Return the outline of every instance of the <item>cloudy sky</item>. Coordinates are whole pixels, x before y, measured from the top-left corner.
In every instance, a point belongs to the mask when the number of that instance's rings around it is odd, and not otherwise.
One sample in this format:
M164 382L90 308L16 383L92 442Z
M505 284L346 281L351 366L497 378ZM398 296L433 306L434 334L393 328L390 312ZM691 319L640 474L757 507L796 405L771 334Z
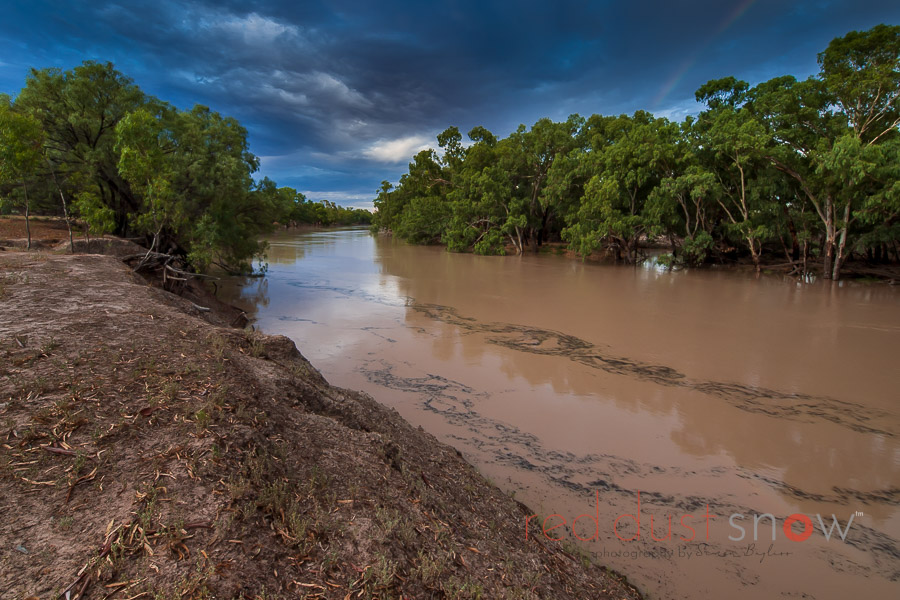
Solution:
M817 72L816 56L832 38L881 23L900 24L900 2L857 0L663 0L622 2L575 0L332 1L294 0L261 3L253 0L120 2L5 1L0 19L0 92L17 94L30 67L72 67L87 59L112 62L149 93L185 109L199 103L240 120L250 133L251 150L263 159L260 174L296 188L314 200L329 199L345 205L369 207L381 180L397 181L415 151L435 145L434 135L454 124L464 133L481 124L502 138L522 123L529 125L544 116L563 121L569 114L618 114L643 109L676 119L697 111L693 91L709 79L732 75L755 83L784 73L803 78Z

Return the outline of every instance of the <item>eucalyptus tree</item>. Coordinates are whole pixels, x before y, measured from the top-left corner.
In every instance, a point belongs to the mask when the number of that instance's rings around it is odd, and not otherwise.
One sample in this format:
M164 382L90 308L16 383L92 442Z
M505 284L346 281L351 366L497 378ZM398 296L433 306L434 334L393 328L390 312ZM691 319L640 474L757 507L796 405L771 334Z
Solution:
M708 164L704 164L700 159L703 142L695 120L689 116L680 126L680 134L675 143L675 167L649 194L644 211L647 216L651 235L665 235L669 238L674 258L686 265L700 265L710 257L715 244L713 233L721 211L719 203L722 197L722 187L718 177ZM680 255L676 238L681 238Z
M708 82L696 92L697 102L706 102L708 109L700 114L696 124L701 144L699 155L715 174L719 184L716 199L729 225L729 230L745 243L755 266L759 270L763 244L772 234L765 215L772 210L773 196L766 157L766 136L764 127L746 105L748 89L748 83L730 77Z
M518 251L522 246L521 237L516 234L516 227L525 225L517 220L517 215L510 215L511 184L504 169L499 166L498 141L492 133L482 126L478 126L469 131L468 136L472 143L466 150L464 161L454 175L454 185L448 194L451 210L443 240L451 251L465 251L471 249L478 254L505 254L505 241L509 241Z
M833 40L819 56L820 78L824 83L830 101L849 128L820 159L820 169L830 171L841 184L837 205L844 205L839 227L832 278L837 280L847 251L851 217L875 222L883 215L888 223L896 221L900 207L897 186L897 147L900 124L900 26L889 26L881 24L865 32L854 31Z
M200 267L213 263L231 272L249 269L249 260L263 254L266 243L258 241L259 235L271 230L274 222L279 216L278 207L260 200L252 191L254 184L252 175L259 167L259 159L250 152L246 130L236 119L224 116L206 106L198 105L188 111L178 111L173 124L174 135L179 144L171 159L176 163L176 189L182 198L191 217L191 227L183 238L190 247L189 260Z
M530 130L523 125L501 140L480 126L468 134L473 143L465 148L455 126L437 136L444 155L418 154L395 189L386 183L376 200L376 223L411 241L430 243L440 240L452 250L499 254L511 246L519 254L559 235L583 257L605 247L627 261L635 262L641 240L666 237L676 253L680 242L684 263L695 264L743 245L758 270L766 253L780 246L793 264L817 252L824 258L825 277L838 278L844 261L852 251L896 251L900 221L900 103L900 27L882 25L835 39L819 57L820 74L803 82L785 75L752 87L732 77L711 80L695 93L707 110L679 125L638 110L633 116L571 116L564 124L541 118Z
M408 172L402 175L396 188L386 181L382 182L382 186L374 203L377 211L373 221L375 228L389 230L407 241L425 244L440 242L450 210L446 197L451 184L450 168L440 159L433 149L425 149L415 155L409 165ZM450 136L449 130L444 135ZM447 139L440 137L446 143Z
M408 174L402 179L398 195L402 197L404 206L397 221L393 225L393 229L400 237L411 242L428 244L440 241L450 210L445 197L451 182L441 161L434 150L428 149L419 152L410 164Z
M112 64L87 61L71 70L49 69L32 69L26 80L26 84L15 100L16 108L38 120L46 136L45 151L52 163L52 172L62 174L81 173L96 186L96 192L102 203L114 210L116 221L116 233L125 234L128 229L128 214L138 211L140 202L118 172L118 156L115 150L115 129L119 121L132 111L152 102L130 79L116 70Z
M789 76L765 82L752 90L750 107L766 127L771 143L767 157L775 167L794 181L819 218L824 234L824 278L839 279L842 266L855 242L852 238L857 225L875 226L884 232L892 230L898 215L895 169L896 145L900 123L900 27L881 25L864 32L851 32L832 41L818 57L820 74L801 83Z
M375 209L375 213L373 219L372 231L377 231L381 230L390 231L399 214L403 207L400 204L398 191L388 180L383 180L374 200L373 205Z
M27 238L27 249L31 248L32 243L30 225L30 206L28 189L41 162L41 150L43 143L43 132L38 121L30 116L16 112L6 98L0 102L0 182L20 186L23 193L23 201Z
M119 153L118 172L143 199L140 212L136 216L133 224L137 231L151 235L150 253L157 251L160 247L164 230L173 232L187 226L189 215L182 199L174 188L174 180L176 176L176 163L170 158L177 146L172 131L164 125L161 119L145 110L140 109L123 117L116 127L117 142L114 149ZM167 253L175 248L164 248Z
M249 260L262 254L265 244L257 240L258 234L268 231L285 210L276 197L260 192L250 176L258 167L258 159L248 151L246 131L237 121L199 105L186 112L163 104L157 112L140 109L124 117L117 126L115 150L119 156L118 171L140 202L130 216L137 231L148 235L151 248L183 255L196 267L203 269L213 263L233 273L249 269Z
M278 187L276 182L265 176L253 186L250 192L254 197L255 203L273 217L274 221L280 224L288 225L291 221L295 221L300 204L305 202L306 198L291 187Z
M501 164L510 175L515 192L514 211L519 222L515 226L534 251L548 238L553 220L563 215L564 198L555 187L547 189L546 185L553 165L557 158L566 156L575 147L577 134L586 121L578 115L573 113L565 122L555 122L545 118L538 121L527 131L523 124L511 135L500 142Z
M652 192L662 179L673 176L677 162L676 143L680 135L678 126L665 119L657 119L645 111L639 111L630 117L626 115L607 121L603 133L598 132L600 149L584 155L591 177L584 188L584 193L577 211L570 215L570 223L563 233L563 237L570 242L570 247L584 257L607 245L613 250L617 259L621 259L623 251L627 262L636 262L638 241L653 225L651 214L645 212L646 203Z

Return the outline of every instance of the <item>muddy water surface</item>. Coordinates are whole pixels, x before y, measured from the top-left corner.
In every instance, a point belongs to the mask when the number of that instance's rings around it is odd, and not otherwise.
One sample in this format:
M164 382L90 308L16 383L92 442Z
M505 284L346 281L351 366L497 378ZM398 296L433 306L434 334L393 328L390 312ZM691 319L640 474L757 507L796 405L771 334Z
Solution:
M712 271L678 272L591 265L555 256L496 257L450 254L439 248L413 247L360 229L281 233L271 238L267 278L226 282L225 296L245 307L263 331L288 335L333 384L363 390L459 450L489 478L540 514L528 522L528 535L563 537L593 553L598 561L623 572L653 598L805 598L898 597L900 590L900 289L881 285L798 284L781 278ZM805 515L785 532L784 522L792 515Z

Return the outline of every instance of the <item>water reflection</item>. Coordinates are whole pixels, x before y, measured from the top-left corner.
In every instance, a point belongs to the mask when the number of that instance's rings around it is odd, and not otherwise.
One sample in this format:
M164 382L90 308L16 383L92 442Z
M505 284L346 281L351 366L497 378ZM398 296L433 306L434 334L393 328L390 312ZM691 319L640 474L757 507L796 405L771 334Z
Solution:
M259 311L269 306L269 297L268 292L269 280L261 277L231 277L223 286L226 300L238 306L246 312L251 321L257 318Z

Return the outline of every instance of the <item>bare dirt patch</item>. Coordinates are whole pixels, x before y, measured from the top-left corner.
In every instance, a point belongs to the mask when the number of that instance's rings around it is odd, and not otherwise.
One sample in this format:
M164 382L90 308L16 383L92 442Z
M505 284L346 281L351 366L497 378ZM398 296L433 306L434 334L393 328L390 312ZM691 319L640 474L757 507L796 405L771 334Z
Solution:
M0 587L4 598L235 598L638 598L639 594L617 576L549 541L523 535L526 509L484 479L454 451L364 394L331 387L287 338L212 325L190 301L149 285L113 256L0 253Z
M64 220L44 217L32 217L30 221L30 225L32 240L56 242L68 238L68 230ZM1 217L0 222L0 244L9 240L23 240L27 239L26 223L24 217ZM77 234L79 230L73 228L73 233Z

